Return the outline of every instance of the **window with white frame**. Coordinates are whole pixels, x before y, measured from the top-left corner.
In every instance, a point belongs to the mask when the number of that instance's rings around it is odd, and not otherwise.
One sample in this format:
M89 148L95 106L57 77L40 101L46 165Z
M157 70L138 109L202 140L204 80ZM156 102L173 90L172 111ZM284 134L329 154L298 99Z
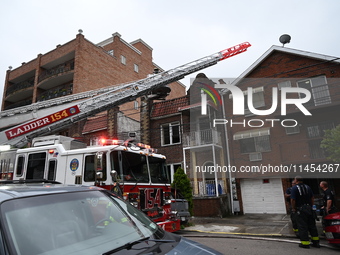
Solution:
M315 77L298 81L297 83L298 87L308 89L311 93L312 97L310 101L304 104L306 106L315 106L329 104L331 103L331 99L328 86L326 77L324 76L317 76L319 77ZM300 94L300 97L303 98L306 96L304 94Z
M258 129L250 131L244 131L238 132L234 134L234 140L239 140L241 153L245 153L264 152L271 151L270 140L270 129L268 128L264 128L262 129Z
M174 164L167 164L167 170L169 175L171 179L171 184L174 180L174 174L176 173L177 169L182 167L182 164L180 163L176 163Z
M134 64L134 71L138 73L139 71L139 66L136 64Z
M126 65L126 57L122 55L121 56L121 63L125 65Z
M179 144L181 143L180 134L180 123L178 122L172 122L174 123L170 123L161 125L162 147L163 146L171 145L175 144Z
M107 51L108 54L112 56L114 56L114 50L111 50Z
M136 101L134 101L134 109L137 110L139 109L139 103L136 99Z

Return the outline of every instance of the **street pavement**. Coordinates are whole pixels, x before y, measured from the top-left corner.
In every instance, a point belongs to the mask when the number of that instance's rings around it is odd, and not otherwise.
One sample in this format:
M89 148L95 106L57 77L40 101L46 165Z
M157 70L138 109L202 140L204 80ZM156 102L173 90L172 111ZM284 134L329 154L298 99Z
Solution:
M191 226L187 227L178 234L188 237L202 236L211 237L221 237L223 236L228 237L249 238L261 238L278 239L289 242L298 243L300 242L293 231L290 216L285 214L247 214L243 215L237 215L224 218L196 217L192 217L189 222ZM327 240L322 236L323 231L320 216L320 220L316 222L319 234L321 246L332 248L334 248L334 246L328 244Z

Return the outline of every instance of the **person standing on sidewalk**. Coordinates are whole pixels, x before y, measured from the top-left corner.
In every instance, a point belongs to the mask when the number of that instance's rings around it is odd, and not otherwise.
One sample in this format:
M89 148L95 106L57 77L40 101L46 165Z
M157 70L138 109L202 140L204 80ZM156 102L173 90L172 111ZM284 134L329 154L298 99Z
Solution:
M312 245L314 247L320 248L318 232L316 226L315 218L314 218L312 206L314 205L314 195L311 189L308 185L304 184L302 177L298 176L295 179L296 185L292 188L291 195L292 213L296 214L296 218L298 226L300 239L301 243L300 242L299 247L306 248L310 248L309 234L311 235Z
M298 228L296 218L296 214L294 213L292 213L291 196L291 192L292 188L296 185L295 178L291 183L292 186L286 189L285 196L289 209L289 212L293 228L293 230L296 236L299 237L298 230Z
M320 183L320 187L323 191L324 192L323 201L323 207L320 208L324 210L323 216L325 216L329 214L335 213L336 211L334 195L333 191L331 191L328 187L328 183L325 181L321 181Z

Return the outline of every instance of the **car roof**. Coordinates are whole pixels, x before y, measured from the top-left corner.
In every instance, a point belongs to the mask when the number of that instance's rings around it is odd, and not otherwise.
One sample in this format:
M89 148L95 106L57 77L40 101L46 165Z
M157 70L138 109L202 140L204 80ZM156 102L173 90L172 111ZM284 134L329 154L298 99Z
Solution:
M51 183L42 183L44 182L38 183L6 183L2 185L0 181L0 202L2 202L9 199L25 197L43 195L62 193L72 192L79 191L102 190L104 189L95 186L79 185L71 185Z

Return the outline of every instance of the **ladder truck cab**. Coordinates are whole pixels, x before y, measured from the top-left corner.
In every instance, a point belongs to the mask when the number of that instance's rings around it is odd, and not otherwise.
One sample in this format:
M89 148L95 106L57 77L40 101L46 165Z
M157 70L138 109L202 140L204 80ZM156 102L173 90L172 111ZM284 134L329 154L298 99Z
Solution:
M101 145L95 146L89 146L72 138L52 135L44 137L34 138L32 142L32 147L23 149L19 149L16 151L14 172L12 174L14 180L33 180L46 179L51 181L55 181L67 184L77 184L94 185L102 187L109 190L112 190L114 182L118 183L122 191L123 198L127 200L136 207L144 212L167 231L172 232L180 229L180 218L176 211L171 211L171 194L170 177L166 167L166 156L158 154L150 146L138 143L138 144L116 140L101 139Z

